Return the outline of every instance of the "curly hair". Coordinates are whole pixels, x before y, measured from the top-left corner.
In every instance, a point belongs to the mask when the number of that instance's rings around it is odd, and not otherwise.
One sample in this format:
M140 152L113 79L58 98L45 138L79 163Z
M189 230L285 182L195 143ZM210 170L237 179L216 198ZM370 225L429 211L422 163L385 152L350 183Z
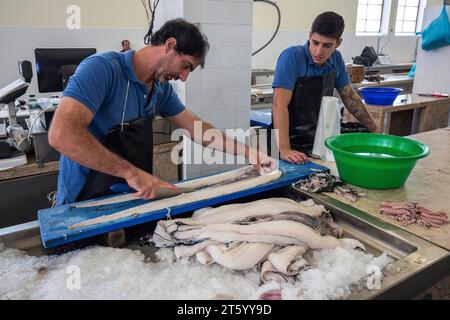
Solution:
M179 53L192 56L200 59L202 69L204 66L206 54L209 49L209 44L206 36L202 33L197 25L190 23L183 19L179 18L177 19L167 21L161 28L152 35L150 43L155 46L164 44L167 39L172 37L176 39L177 43L174 49Z

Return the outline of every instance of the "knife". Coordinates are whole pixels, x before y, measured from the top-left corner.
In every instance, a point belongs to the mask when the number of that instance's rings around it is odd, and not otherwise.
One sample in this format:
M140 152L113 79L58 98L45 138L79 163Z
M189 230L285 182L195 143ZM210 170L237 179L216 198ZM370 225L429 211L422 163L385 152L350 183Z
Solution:
M167 198L179 195L184 193L188 193L193 192L198 190L194 188L183 187L174 189L170 189L161 187L157 187L154 192L156 197L152 199L160 199ZM134 193L137 191L136 190L132 188L126 183L117 183L110 186L110 190L113 192L118 193Z
M433 97L448 98L449 96L448 94L435 92L433 93L420 93L417 95L422 96L429 97Z

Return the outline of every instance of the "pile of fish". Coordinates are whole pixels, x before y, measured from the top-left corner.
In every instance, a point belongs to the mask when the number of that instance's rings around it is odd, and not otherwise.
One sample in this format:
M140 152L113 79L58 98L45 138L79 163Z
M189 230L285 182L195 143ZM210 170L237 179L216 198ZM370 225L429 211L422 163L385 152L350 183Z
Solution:
M309 175L308 179L301 180L297 182L294 186L306 191L315 193L324 192L333 192L335 187L343 185L343 183L340 178L325 172L321 172L315 173Z
M338 186L334 188L334 193L343 197L348 200L352 202L354 202L358 201L361 197L365 197L367 192L354 188Z
M304 179L299 181L293 185L295 187L305 191L314 193L327 192L333 192L342 197L352 202L356 202L360 198L366 196L366 194L364 191L353 188L347 187L343 187L343 181L338 177L324 172L314 173L309 176L308 179Z
M321 205L317 205L311 200L300 202L285 198L271 198L243 204L235 204L227 205L216 208L206 208L196 211L192 217L172 220L159 221L151 239L157 248L174 247L174 252L177 258L187 258L195 256L198 262L205 265L216 263L230 269L237 270L247 270L255 267L260 268L260 278L262 283L273 281L280 283L294 283L301 272L308 269L310 265L304 256L306 251L312 249L333 249L342 245L356 249L364 250L364 246L357 240L342 238L344 232L333 220L330 213Z
M441 212L434 212L421 205L417 203L411 202L401 202L399 203L383 202L379 211L381 214L386 215L397 221L402 221L404 225L408 225L416 223L420 226L425 228L438 227L444 224L448 224L448 217L447 213Z

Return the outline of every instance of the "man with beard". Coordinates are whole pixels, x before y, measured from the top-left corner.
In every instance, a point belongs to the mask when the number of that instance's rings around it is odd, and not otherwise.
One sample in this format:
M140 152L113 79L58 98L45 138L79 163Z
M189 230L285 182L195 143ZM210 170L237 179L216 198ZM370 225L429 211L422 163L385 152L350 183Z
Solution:
M176 188L171 184L161 180L151 174L153 156L152 121L156 114L165 118L176 127L186 129L197 142L209 147L211 141L206 141L201 137L194 137L194 123L199 120L183 105L170 84L170 80L186 81L188 77L199 65L203 67L209 45L207 39L200 31L197 26L182 19L175 19L167 22L151 36L150 44L138 51L114 52L100 53L89 57L81 63L67 85L62 100L55 113L49 133L49 143L61 154L56 205L61 205L108 195L112 194L111 185L125 182L136 191L136 196L148 199L154 198L156 188ZM228 138L219 131L222 139L221 151L226 151L225 146L232 144L238 147L233 150L245 150L243 155L250 159L256 159L255 164L259 170L264 165L272 168L275 164L274 159ZM206 122L202 122L203 131L210 129L218 130Z

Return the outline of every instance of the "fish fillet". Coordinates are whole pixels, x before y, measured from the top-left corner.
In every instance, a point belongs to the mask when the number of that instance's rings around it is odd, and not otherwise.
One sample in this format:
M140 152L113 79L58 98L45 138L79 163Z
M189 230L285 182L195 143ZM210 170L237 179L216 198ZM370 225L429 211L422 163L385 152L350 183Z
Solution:
M255 171L254 166L246 166L244 167L215 175L200 178L188 181L181 182L174 184L176 186L180 188L192 188L197 189L231 180L232 181L238 179L243 176L250 176L251 172ZM74 208L85 208L118 203L140 199L132 194L125 194L120 196L110 197L105 199L83 202L75 205Z
M229 243L235 241L256 242L274 244L282 246L295 245L303 245L311 249L333 249L345 243L350 244L349 242L342 241L332 236L322 236L317 232L311 228L301 223L293 221L274 221L260 222L247 225L231 224L226 223L201 226L196 226L176 225L177 230L172 230L168 233L159 221L154 233L153 240L157 247L164 247L173 246L179 244L193 244L207 239L224 243ZM354 243L357 248L359 243Z
M180 205L191 203L207 199L225 195L248 189L265 184L271 181L276 180L281 177L282 173L280 170L276 170L270 173L246 180L234 182L229 184L206 188L195 192L183 194L173 197L150 202L146 204L138 206L112 214L101 216L96 218L83 221L69 226L70 229L75 229L79 228L116 220L128 217L137 216L162 209L166 209ZM235 177L243 173L243 169L239 169L221 175L228 181L230 177ZM185 187L194 187L205 184L207 178L201 178L199 182L191 181L191 185L185 185L189 182L184 182L182 186ZM219 177L213 176L208 178L217 183L218 178Z
M251 243L243 242L231 249L226 245L211 245L205 248L205 249L215 262L227 268L235 270L244 270L251 269L267 256L273 248L273 244L261 243Z

